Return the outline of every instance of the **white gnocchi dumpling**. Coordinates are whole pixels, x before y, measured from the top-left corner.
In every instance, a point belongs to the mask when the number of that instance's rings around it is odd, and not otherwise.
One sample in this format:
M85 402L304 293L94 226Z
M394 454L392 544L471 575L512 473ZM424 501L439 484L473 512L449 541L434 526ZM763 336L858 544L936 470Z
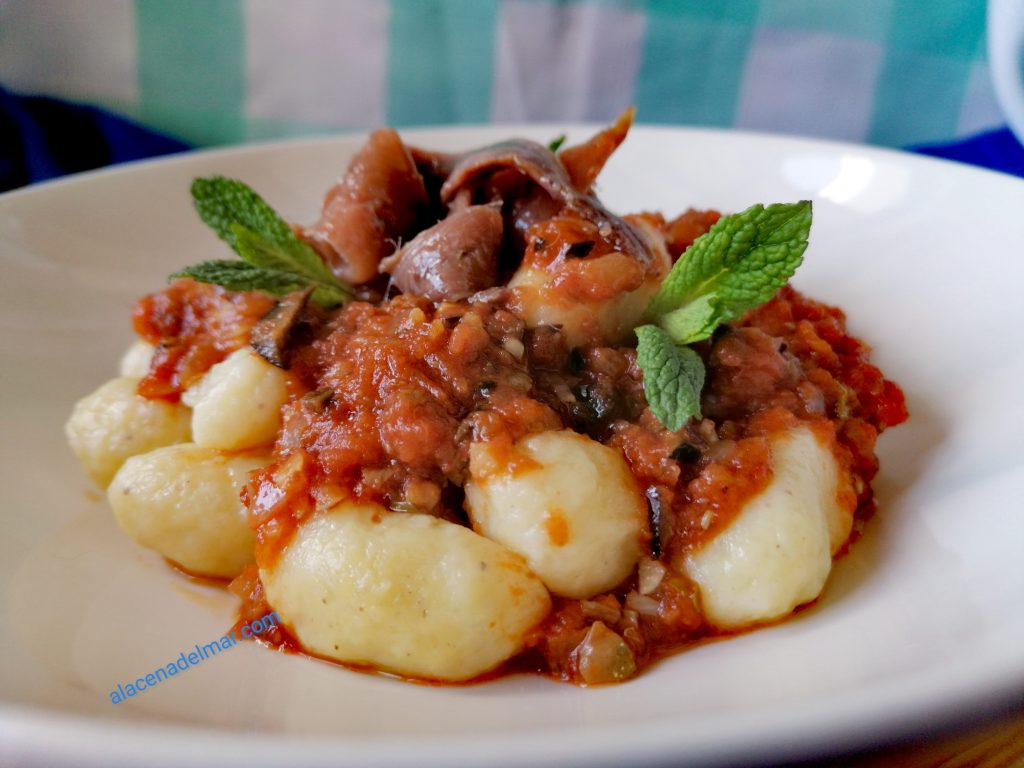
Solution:
M524 648L525 636L547 615L551 606L549 593L520 556L462 526L427 515L391 512L375 504L346 502L303 522L274 566L259 573L269 602L307 650L325 657L414 677L448 681L467 680L492 669Z
M134 377L120 377L109 381L77 402L65 426L65 431L70 447L91 479L100 487L105 488L126 459L153 449L190 440L191 411L182 405L144 398L136 393L140 378Z
M153 345L139 339L130 346L121 359L119 365L119 371L121 376L142 378L146 376L149 372L155 349Z
M270 364L248 347L236 351L214 366L195 384L183 394L183 402L192 407L192 436L196 445L223 450L243 450L267 446L273 443L281 426L281 409L288 397L287 376L284 371Z
M129 459L116 474L108 489L108 498L120 527L139 544L155 551L196 574L229 578L238 575L244 566L253 562L255 536L247 523L246 510L239 496L250 471L266 466L270 455L228 454L189 443L161 448Z
M512 305L529 327L547 325L560 327L569 345L576 346L587 343L596 335L614 344L632 338L632 331L641 321L652 296L656 293L664 276L673 263L665 247L663 236L643 219L629 221L635 231L648 246L654 265L644 282L634 290L622 293L610 299L592 300L568 296L560 285L557 261L546 270L525 262L513 275L508 284L512 292Z
M572 430L539 433L522 439L515 446L516 460L509 464L486 443L475 443L470 450L470 479L465 486L467 511L476 530L525 557L533 570L553 593L572 598L585 598L612 589L630 575L640 555L647 514L646 502L620 453Z
M508 282L516 309L530 328L544 325L560 327L568 344L573 347L584 344L596 335L614 343L622 341L640 321L651 298L657 289L657 282L653 281L631 292L621 294L609 300L589 301L564 296L552 275L540 268L524 264Z
M832 555L849 537L853 520L853 508L839 500L855 498L841 486L849 482L832 453L809 429L800 427L772 439L770 445L773 478L767 488L748 502L727 528L685 558L685 572L699 587L704 614L711 623L722 629L737 628L782 617L800 605L813 600L821 593L832 566Z

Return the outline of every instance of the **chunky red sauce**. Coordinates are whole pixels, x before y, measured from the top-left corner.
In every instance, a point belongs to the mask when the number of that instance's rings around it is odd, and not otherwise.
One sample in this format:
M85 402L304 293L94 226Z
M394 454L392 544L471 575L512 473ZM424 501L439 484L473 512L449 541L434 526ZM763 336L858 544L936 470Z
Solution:
M292 361L295 397L288 403L274 462L255 476L246 495L259 539L258 562L270 565L303 517L348 497L370 498L397 510L433 514L465 524L461 487L467 474L470 441L495 438L507 443L509 464L518 460L511 444L525 434L570 426L621 450L650 504L654 523L650 551L669 564L729 524L738 509L771 481L767 438L801 421L831 443L842 465L850 468L862 516L872 509L870 481L878 469L873 447L878 432L907 418L901 391L867 361L868 347L846 333L843 313L785 288L776 298L702 346L708 369L702 420L672 434L646 409L633 349L596 346L569 348L557 328L528 329L499 303L433 303L403 295L380 307L356 301L344 307ZM639 666L707 635L691 583L671 570L651 594L639 596L634 578L609 594L584 601L556 598L553 612L531 639L532 648L513 665L574 679L573 653L595 619L606 623L629 643ZM237 317L250 325L265 299L254 294L229 294L181 282L139 303L136 316L141 327L185 328L198 317ZM243 342L213 326L184 332L209 359L221 358ZM185 342L171 376L159 358L150 377L178 385L201 373ZM267 612L257 581L251 572L242 579L243 621ZM167 318L176 301L181 322ZM283 630L269 641L286 642Z
M275 300L267 294L231 292L217 286L197 283L189 279L179 279L162 291L144 297L137 302L133 311L133 323L136 334L156 348L149 374L139 384L139 393L143 396L177 401L181 393L199 378L212 366L226 358L231 352L249 343L249 334L254 324L274 306Z
M461 160L421 153L414 164L391 135L380 137L388 151L358 156L353 184L363 173L416 187L406 204L421 207L424 193L433 204L471 212L457 221L488 232L491 253L480 252L452 215L410 242L406 265L392 266L392 279L405 293L378 304L354 300L333 313L317 313L289 353L290 393L271 463L253 474L243 494L257 538L256 561L271 567L303 520L350 498L371 500L400 513L433 515L468 525L463 505L471 442L488 441L512 471L532 461L515 450L516 441L529 434L569 427L619 451L648 502L650 536L642 562L634 574L612 591L583 600L554 597L552 613L528 637L525 651L504 667L508 670L530 669L575 682L597 682L576 652L587 635L615 633L628 647L635 669L717 633L702 616L695 587L683 574L682 559L729 525L744 504L772 482L769 439L798 425L811 429L838 459L841 507L866 517L873 509L871 481L879 468L874 449L878 433L908 418L903 395L868 359L869 348L846 332L844 313L784 287L773 300L695 347L707 366L701 419L670 433L648 409L632 339L602 335L601 324L588 317L572 335L560 325L526 324L523 296L499 283L522 264L548 276L546 299L567 306L596 306L659 280L666 266L719 218L718 212L689 210L672 222L650 213L621 220L606 212L589 190L596 172L583 162L590 155L603 162L625 134L619 123L586 151L567 156L564 167L538 147L513 142L471 153ZM141 395L172 399L231 351L249 343L250 330L275 303L263 294L230 292L182 279L137 303L134 316L137 333L158 348L149 374L140 385ZM358 239L332 227L330 195L323 220L303 235L319 249L334 249L328 263L344 272L359 264L335 258ZM231 586L243 600L240 622L256 619L268 611L256 568L251 566ZM410 222L439 218L417 207L384 234L401 238ZM465 258L472 276L436 259L439 242ZM427 300L410 288L447 289L452 300ZM555 513L546 529L553 544L568 535ZM282 647L298 647L281 627L263 639ZM645 229L653 230L658 245L644 245ZM506 163L512 150L519 152L514 169ZM368 224L357 216L345 226Z

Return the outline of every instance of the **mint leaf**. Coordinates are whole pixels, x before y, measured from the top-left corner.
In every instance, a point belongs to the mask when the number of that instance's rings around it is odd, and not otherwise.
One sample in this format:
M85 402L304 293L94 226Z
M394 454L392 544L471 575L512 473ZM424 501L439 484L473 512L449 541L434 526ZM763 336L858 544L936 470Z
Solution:
M218 236L234 248L235 242L232 224L238 224L252 231L257 232L272 240L297 239L288 224L256 193L242 182L220 176L193 179L191 189L194 205L202 220L217 232Z
M549 150L553 153L557 152L565 142L567 138L566 134L561 134L547 144Z
M229 260L210 260L187 267L171 275L171 279L183 277L189 277L200 282L216 284L233 291L263 290L276 295L282 295L306 286L307 282L300 277L288 272L257 267L241 261Z
M316 288L310 298L326 307L336 306L354 295L351 287L336 278L314 249L296 236L289 224L282 218L255 192L242 182L219 176L194 179L191 188L194 205L202 220L238 253L244 262L211 261L190 267L171 277L186 276L205 282L218 284L230 290L263 290L279 295L313 284Z
M689 344L709 337L720 323L721 311L717 303L717 297L713 294L707 294L680 308L672 311L658 319L658 324L677 344Z
M740 213L721 218L710 230L695 241L674 266L649 304L646 317L668 331L677 342L689 343L708 337L717 325L733 321L749 310L767 301L788 281L802 261L812 220L812 206L810 200L791 204L755 205ZM686 308L689 313L682 317L674 313ZM691 304L699 302L699 309L688 309Z
M677 431L691 419L700 417L700 395L705 381L705 369L701 357L690 348L676 344L665 331L655 325L644 325L634 329L638 339L637 362L643 373L645 395L652 412L670 431Z
M255 266L286 271L307 277L310 281L332 285L344 290L351 295L351 289L337 280L318 254L307 244L293 236L291 241L278 241L272 240L237 223L233 223L230 227L236 252L247 262Z
M791 204L755 205L738 214L722 218L687 249L671 270L648 305L645 315L650 324L638 327L637 363L644 375L644 389L651 410L668 429L675 432L691 418L700 416L700 396L705 377L704 363L698 354L684 345L708 339L719 325L730 322L772 298L793 274L802 261L812 220L812 206L809 200Z
M216 284L233 291L246 291L261 290L279 296L304 288L311 283L305 277L287 271L258 267L243 261L227 260L211 260L187 267L171 275L170 279L188 277L200 282ZM327 308L343 303L349 295L330 285L317 285L311 297Z
M335 285L316 284L313 292L310 296L311 299L326 309L330 309L341 305L353 297L351 293Z
M298 238L288 223L282 218L255 192L242 182L219 176L194 179L191 189L194 205L201 218L245 260L273 269L282 269L306 275L312 279L338 283L324 262L312 247ZM259 264L248 257L255 255L261 256Z

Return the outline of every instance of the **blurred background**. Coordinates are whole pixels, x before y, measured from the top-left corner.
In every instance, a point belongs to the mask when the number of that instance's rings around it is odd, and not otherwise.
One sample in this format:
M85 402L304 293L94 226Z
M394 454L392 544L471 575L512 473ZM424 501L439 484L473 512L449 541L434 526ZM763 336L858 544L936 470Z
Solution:
M1012 172L1024 173L1024 151L1010 133L993 84L984 0L288 0L0 0L0 188L6 189L84 169L183 149L392 125L544 121L608 121L628 105L636 105L638 122L750 129L918 149Z

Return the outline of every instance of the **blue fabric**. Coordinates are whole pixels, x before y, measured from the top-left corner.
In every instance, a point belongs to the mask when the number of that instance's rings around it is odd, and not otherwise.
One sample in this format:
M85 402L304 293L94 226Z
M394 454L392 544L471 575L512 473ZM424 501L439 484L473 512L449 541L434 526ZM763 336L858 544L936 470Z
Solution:
M129 120L98 108L74 104L51 98L16 95L0 88L0 192L72 173L130 161L180 152L191 148L187 144L145 128ZM948 159L1024 177L1024 148L1011 132L1006 128L983 133L958 142L912 147L913 152Z
M152 131L114 114L94 107L74 104L52 98L17 95L0 88L0 192L73 173L125 162L180 152L190 148L187 144Z
M1024 148L1011 131L1007 127L973 136L961 141L937 145L913 147L912 151L922 154L956 161L1024 177Z

